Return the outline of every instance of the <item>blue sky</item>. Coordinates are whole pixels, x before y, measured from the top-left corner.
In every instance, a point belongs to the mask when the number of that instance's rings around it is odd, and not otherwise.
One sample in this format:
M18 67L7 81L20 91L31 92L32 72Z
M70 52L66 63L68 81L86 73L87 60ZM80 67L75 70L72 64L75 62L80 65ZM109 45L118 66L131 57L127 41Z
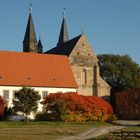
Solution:
M22 51L22 42L24 37L29 11L29 5L31 4L33 5L33 9L32 13L37 37L41 36L41 38L45 51L55 46L57 42L59 34L61 24L62 20L62 14L63 8L66 8L66 19L69 35L69 39L81 34L82 30L84 31L92 47L96 54L109 54L107 53L116 54L128 54L136 63L140 64L140 0L0 0L0 50Z

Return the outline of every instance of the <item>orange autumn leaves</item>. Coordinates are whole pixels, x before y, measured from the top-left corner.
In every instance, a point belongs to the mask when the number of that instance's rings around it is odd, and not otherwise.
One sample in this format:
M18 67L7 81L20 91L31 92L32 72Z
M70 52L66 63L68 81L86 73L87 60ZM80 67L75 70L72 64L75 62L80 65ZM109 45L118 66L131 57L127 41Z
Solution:
M108 120L109 117L113 112L112 106L107 102L101 98L100 98L96 96L83 96L76 93L53 93L48 96L45 97L43 102L41 103L44 105L44 109L46 112L50 112L47 114L49 115L54 118L55 118L54 120L69 122L82 122L87 121L102 120L100 121Z

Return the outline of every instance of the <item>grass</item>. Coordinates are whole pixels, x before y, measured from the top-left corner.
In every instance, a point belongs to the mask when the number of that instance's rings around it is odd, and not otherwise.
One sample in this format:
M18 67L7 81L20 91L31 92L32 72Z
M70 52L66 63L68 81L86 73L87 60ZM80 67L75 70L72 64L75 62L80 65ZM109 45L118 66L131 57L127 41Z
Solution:
M44 127L43 126L47 127L45 126L92 126L90 127L97 126L111 126L112 124L104 122L95 121L91 122L79 123L74 123L58 122L52 122L42 121L38 122L40 121L29 122L25 123L26 122L15 122L5 121L7 122L2 121L1 123L0 121L0 128L5 128L9 127L7 128L11 127L9 128L13 127L11 128L16 127L29 127L33 126L32 127L40 126Z
M79 123L73 123L55 122L30 122L26 123L22 122L0 122L0 140L57 140L62 138L66 138L68 136L72 136L76 135L89 129L95 127L106 126L110 126L113 125L105 122L95 122ZM88 140L109 140L109 136L107 135L103 135L98 137L90 139ZM133 131L137 130L140 131L140 127L138 126L136 127L133 126L129 127L122 129L128 131ZM118 139L110 139L113 140L120 140ZM138 139L133 139L136 140Z
M101 126L110 126L110 124L103 122L91 122L80 124L76 123L72 123L54 122L30 122L26 123L22 122L0 122L0 140L56 140L64 137L69 136L75 135L84 131L91 128Z

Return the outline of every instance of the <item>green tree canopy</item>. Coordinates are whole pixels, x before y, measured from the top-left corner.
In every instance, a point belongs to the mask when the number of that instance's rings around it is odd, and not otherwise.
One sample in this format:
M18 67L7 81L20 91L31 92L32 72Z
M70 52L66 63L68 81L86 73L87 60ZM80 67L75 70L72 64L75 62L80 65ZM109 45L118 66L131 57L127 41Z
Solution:
M139 65L132 61L132 59L127 55L119 55L108 54L104 55L98 55L99 62L100 68L100 73L103 79L108 82L108 84L112 87L112 91L119 91L124 89L135 88L140 87L140 69Z
M15 92L15 99L13 99L13 110L16 112L20 112L24 114L22 115L30 115L31 112L36 112L38 107L38 102L41 98L39 94L35 91L34 90L34 89L24 87L18 91Z

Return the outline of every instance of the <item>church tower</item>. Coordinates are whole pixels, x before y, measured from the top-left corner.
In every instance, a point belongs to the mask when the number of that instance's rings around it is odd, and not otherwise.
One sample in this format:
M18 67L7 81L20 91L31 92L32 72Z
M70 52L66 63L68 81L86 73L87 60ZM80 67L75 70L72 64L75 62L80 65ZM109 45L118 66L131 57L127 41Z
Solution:
M65 11L63 11L63 18L60 32L59 39L57 45L57 47L61 46L61 45L69 40L67 29L65 17ZM65 9L64 8L64 10L65 10Z
M32 17L32 7L30 7L29 10L29 16L27 25L25 35L23 42L23 52L32 52L37 53L38 51L38 43L36 37L35 30Z
M63 18L60 33L58 41L57 46L51 49L44 53L49 54L66 55L69 59L69 60L74 77L76 82L78 86L78 88L77 92L82 95L91 96L97 96L102 97L107 99L110 95L110 91L111 87L104 81L100 75L99 70L98 59L90 44L87 39L85 34L83 33L69 40L68 35L65 17L65 12L63 12Z

